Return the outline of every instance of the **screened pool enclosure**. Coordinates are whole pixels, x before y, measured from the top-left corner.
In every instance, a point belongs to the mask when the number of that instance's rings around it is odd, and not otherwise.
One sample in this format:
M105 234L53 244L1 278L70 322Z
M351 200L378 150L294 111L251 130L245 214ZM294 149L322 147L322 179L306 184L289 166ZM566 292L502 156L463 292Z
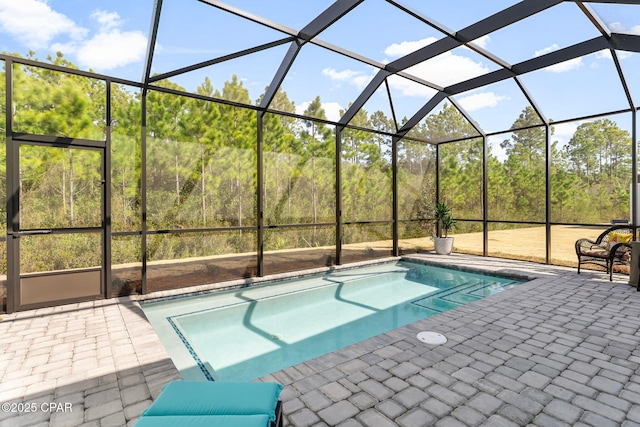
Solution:
M111 5L119 10L86 12L99 26L92 40L56 2L27 1L76 29L71 41L50 38L35 51L16 33L32 18L17 12L0 30L17 38L27 55L2 53L1 101L3 203L7 226L0 258L2 310L8 312L84 300L188 287L433 250L433 208L437 201L448 203L456 220L454 251L564 265L576 265L573 243L579 237L595 237L613 221L638 222L637 116L640 100L640 6L637 1L461 0L442 2L416 0L258 1L240 0L147 0ZM64 7L82 7L71 0ZM130 53L140 44L140 56Z

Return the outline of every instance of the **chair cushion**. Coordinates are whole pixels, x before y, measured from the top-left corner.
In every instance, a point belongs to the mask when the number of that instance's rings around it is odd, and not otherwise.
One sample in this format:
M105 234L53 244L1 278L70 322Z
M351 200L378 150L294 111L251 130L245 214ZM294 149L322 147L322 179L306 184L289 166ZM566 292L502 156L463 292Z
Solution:
M609 251L601 250L593 250L589 251L581 252L585 255L598 258L607 259L609 256Z
M626 243L630 242L632 238L632 234L628 234L615 232L612 232L609 239L609 248L610 248L616 244L621 243Z
M283 386L276 383L260 383L246 382L242 383L220 382L174 381L166 385L156 400L144 412L142 416L184 415L243 415L266 414L272 422L276 417L275 413L279 395Z
M268 427L270 421L268 415L262 414L257 415L177 415L155 416L143 416L139 418L134 427L213 427L217 426L222 427Z

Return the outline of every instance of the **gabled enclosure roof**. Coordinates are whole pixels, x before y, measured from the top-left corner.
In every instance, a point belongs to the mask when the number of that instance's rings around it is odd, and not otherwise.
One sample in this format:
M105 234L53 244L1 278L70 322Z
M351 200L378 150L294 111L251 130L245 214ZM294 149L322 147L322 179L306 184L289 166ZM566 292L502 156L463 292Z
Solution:
M640 65L640 2L633 0L570 1L550 0L451 0L446 2L431 0L320 0L308 1L286 0L263 1L245 0L170 0L115 2L107 6L114 10L86 10L86 15L99 24L92 36L72 11L74 1L62 3L27 0L21 3L46 8L66 24L68 40L56 40L54 35L45 40L46 50L59 50L79 66L130 79L137 70L146 89L165 85L168 80L191 94L208 79L216 90L206 96L221 98L226 82L234 81L248 91L251 101L230 99L262 110L301 114L313 99L319 97L330 121L342 126L358 126L358 113L378 114L394 124L389 132L402 136L447 104L454 105L481 135L507 131L525 108L533 109L543 124L634 110L640 105L640 83L636 75ZM38 47L32 33L20 32L18 20L34 20L18 5L0 5L1 29L21 42L17 48ZM143 39L147 43L144 52L130 53ZM280 92L292 103L276 102Z

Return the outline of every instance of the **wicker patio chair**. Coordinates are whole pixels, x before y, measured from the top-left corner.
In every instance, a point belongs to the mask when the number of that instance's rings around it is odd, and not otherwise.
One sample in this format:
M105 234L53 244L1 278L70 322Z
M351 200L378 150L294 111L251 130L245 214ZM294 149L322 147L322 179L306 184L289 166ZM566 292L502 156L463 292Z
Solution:
M631 245L625 242L612 241L612 237L616 237L614 233L626 235L633 235L633 228L628 224L625 225L616 225L609 228L599 235L595 241L590 240L585 238L577 240L575 244L576 253L578 258L578 274L580 274L580 268L582 264L592 264L604 267L612 280L612 274L615 265L629 265L631 257Z

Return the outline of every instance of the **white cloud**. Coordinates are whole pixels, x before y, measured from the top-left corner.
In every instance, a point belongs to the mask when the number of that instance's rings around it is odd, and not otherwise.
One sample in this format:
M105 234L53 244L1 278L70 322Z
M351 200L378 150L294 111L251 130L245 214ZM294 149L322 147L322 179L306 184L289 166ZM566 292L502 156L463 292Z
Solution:
M578 121L580 122L570 122L559 124L552 124L554 131L554 137L565 137L569 140L574 135L578 127L585 122Z
M404 78L400 77L396 75L388 76L388 80L390 87L401 93L403 96L425 98L429 99L434 96L437 91L431 88Z
M433 83L444 86L466 80L486 73L490 70L479 62L475 62L468 57L447 52L429 60L424 63L418 64L405 70L409 74ZM391 75L388 79L389 84L395 91L403 96L417 98L431 99L435 94L437 90L396 75ZM348 82L362 90L371 79L372 75L348 69L339 71L332 68L324 68L321 73L335 81ZM391 45L384 50L385 54L392 56L400 56L408 54L435 41L435 37L414 41L404 41L400 43ZM473 95L465 101L470 112L482 108L495 106L499 102L509 98L490 93ZM483 37L474 41L480 46L484 47L488 41L489 37ZM304 111L308 103L303 106L299 111Z
M324 102L320 104L325 111L326 119L332 121L337 122L341 117L340 112L342 108L339 103L335 102ZM302 115L309 106L311 101L307 101L295 106L295 113Z
M580 121L578 122L571 122L559 124L552 124L553 132L552 141L558 141L558 149L562 149L566 144L574 135L577 129L584 122Z
M334 121L337 122L341 117L340 112L342 108L339 103L335 102L329 102L327 103L322 103L322 106L325 110L326 115L328 120Z
M392 57L400 57L406 55L410 53L418 50L423 47L433 43L438 40L433 37L427 38L415 41L404 41L400 43L394 43L387 47L384 51L385 54Z
M497 157L498 161L505 161L508 157L505 150L500 145L505 138L505 134L501 135L492 135L487 138L487 142L490 148L490 154Z
M611 51L607 49L597 52L595 55L597 59L612 59Z
M31 50L46 49L63 52L67 56L75 54L78 65L100 71L109 70L143 60L147 44L147 37L141 31L122 31L123 21L117 12L97 10L91 14L91 18L97 25L98 31L90 36L89 30L78 25L66 16L52 9L46 0L0 0L0 31L8 33Z
M356 71L347 69L348 70L338 71L332 68L326 68L322 70L322 74L329 77L334 80L344 81L346 80L350 80L359 75L360 73Z
M47 2L43 0L0 0L0 30L9 34L14 37L31 50L46 48L54 38L60 36L67 36L74 40L80 40L86 36L88 30L77 25L68 17L51 9Z
M485 92L481 93L478 93L461 98L459 102L464 109L470 112L479 110L485 108L489 108L497 106L500 101L506 100L510 99L506 96L498 95L492 92Z
M475 40L473 40L473 44L477 45L477 46L482 48L485 49L490 41L490 37L489 35L485 35Z
M556 64L548 67L543 70L556 73L561 73L569 71L580 68L583 64L582 57L579 57ZM541 50L535 51L535 57L550 53L559 49L559 47L557 44L553 44L553 45L546 47Z
M147 47L147 37L139 31L120 31L123 22L117 12L110 12L98 10L91 14L91 18L100 26L98 32L88 39L66 43L54 43L50 48L69 54L75 54L79 65L99 71L106 71L141 61L144 57Z
M80 65L100 71L106 71L140 61L144 58L147 45L147 38L141 31L120 31L123 22L118 13L96 10L90 17L99 24L99 31L92 38L84 40L76 45L75 52Z
M611 50L606 49L596 53L596 58L599 59L607 59L612 60ZM616 52L616 56L617 56L619 60L624 60L629 58L632 57L632 53L626 51L618 50Z
M322 70L322 74L328 77L332 80L339 82L346 82L353 85L360 90L364 89L373 77L373 75L358 71L347 69L340 71L336 70L332 68L326 68Z
M618 33L629 34L640 35L640 25L636 25L628 28L623 25L619 22L612 22L614 23L609 23L608 25L612 32Z
M116 28L107 32L98 34L89 40L83 42L77 51L77 57L79 64L98 70L109 70L143 60L147 45L147 39L142 33L137 31L131 32L122 32Z
M406 69L406 72L427 81L444 86L462 81L487 73L489 69L479 62L475 62L468 57L447 52L425 62ZM388 78L390 86L404 96L411 97L430 98L435 94L436 90L404 78L393 75ZM361 90L367 85L377 71L373 68L371 74L347 69L339 71L332 68L324 68L321 73L335 81L348 82ZM383 52L388 55L394 57L404 56L436 41L436 38L426 38L415 41L405 41L388 46ZM478 45L482 46L488 41L488 37L481 37L475 41ZM383 59L382 63L389 63L388 59Z
M546 71L557 73L561 73L569 71L580 68L583 64L581 56L580 58L576 58L556 64L545 68L545 72Z
M559 49L559 47L557 44L553 44L553 45L546 47L540 50L538 50L534 52L534 56L537 57L542 55L547 54L553 51L555 51Z
M110 12L98 10L92 13L91 17L100 24L103 29L111 29L116 28L122 25L122 20L117 12Z
M468 57L455 54L451 52L446 52L435 57L429 60L411 67L405 70L408 73L425 80L441 86L446 86L473 78L488 73L489 69L480 62L475 62Z
M618 59L623 60L630 58L634 55L630 52L618 50L616 52ZM607 51L607 52L611 53L608 51Z

